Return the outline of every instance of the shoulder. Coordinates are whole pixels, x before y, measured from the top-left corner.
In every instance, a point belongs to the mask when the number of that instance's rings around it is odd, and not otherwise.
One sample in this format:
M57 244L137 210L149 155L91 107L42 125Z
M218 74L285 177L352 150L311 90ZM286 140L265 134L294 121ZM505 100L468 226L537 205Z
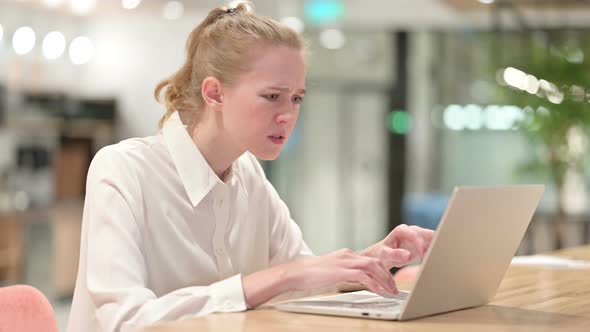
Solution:
M92 176L102 178L106 177L111 178L119 178L132 177L141 171L144 166L154 160L162 149L156 135L142 138L132 138L124 140L118 143L106 146L100 149L94 157L91 163L88 175L90 181Z
M263 168L260 162L255 156L248 152L247 152L238 159L238 171L240 179L248 192L250 197L255 197L255 199L260 199L262 194L263 197L273 196L272 197L277 195L276 191L273 186L267 178Z
M237 167L241 175L242 175L247 179L258 179L256 180L266 179L266 176L262 167L260 163L256 157L250 152L245 152L237 161Z

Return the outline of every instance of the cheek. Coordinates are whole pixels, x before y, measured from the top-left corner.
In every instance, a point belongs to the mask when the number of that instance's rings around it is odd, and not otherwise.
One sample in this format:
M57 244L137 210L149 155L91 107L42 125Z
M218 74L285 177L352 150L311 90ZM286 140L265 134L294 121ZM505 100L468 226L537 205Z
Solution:
M237 98L233 98L231 102L225 105L224 110L224 123L226 128L234 129L242 123L250 118L255 115L256 105L255 101L241 96L237 96Z
M243 106L243 122L248 123L251 128L266 128L274 122L274 119L277 113L277 106L264 100L261 97L260 100L255 101Z
M242 103L241 105L237 105L233 108L231 113L224 117L224 127L236 141L240 141L243 143L250 142L251 139L256 139L261 136L261 134L266 133L271 125L273 120L271 112L263 108L264 106L259 103L249 103L251 104Z

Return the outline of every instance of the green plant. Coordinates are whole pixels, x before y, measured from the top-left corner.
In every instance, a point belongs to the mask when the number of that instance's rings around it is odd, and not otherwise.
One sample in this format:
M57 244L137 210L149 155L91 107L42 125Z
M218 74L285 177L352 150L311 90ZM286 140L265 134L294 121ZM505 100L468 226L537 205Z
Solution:
M527 35L528 39L519 46L523 49L504 64L504 68L511 67L516 69L502 69L501 76L507 83L500 91L504 102L520 106L524 109L522 118L518 125L533 147L530 160L519 166L518 173L523 174L548 177L555 189L557 198L555 244L559 249L562 245L562 225L566 215L563 202L564 186L567 173L573 171L584 175L588 165L586 153L586 147L590 137L590 60L583 57L590 57L590 49L582 49L583 42L570 38L556 38L552 41L536 38L532 35Z

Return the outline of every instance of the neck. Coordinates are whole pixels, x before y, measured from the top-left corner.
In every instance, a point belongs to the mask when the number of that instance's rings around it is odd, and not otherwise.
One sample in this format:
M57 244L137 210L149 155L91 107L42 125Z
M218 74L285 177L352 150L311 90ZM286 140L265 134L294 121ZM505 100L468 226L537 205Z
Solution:
M234 161L242 155L245 151L240 150L233 142L231 142L228 136L224 131L221 115L216 112L206 110L203 115L195 125L190 130L190 135L193 141L197 146L207 162L219 178L223 181L226 173L229 169Z

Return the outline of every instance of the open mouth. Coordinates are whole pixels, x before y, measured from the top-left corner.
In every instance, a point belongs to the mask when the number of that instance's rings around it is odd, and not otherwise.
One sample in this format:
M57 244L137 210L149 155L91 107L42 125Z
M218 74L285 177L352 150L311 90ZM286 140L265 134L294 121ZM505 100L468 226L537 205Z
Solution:
M279 135L271 135L273 136L269 136L269 138L273 143L278 144L283 144L285 142L286 138L285 136Z

